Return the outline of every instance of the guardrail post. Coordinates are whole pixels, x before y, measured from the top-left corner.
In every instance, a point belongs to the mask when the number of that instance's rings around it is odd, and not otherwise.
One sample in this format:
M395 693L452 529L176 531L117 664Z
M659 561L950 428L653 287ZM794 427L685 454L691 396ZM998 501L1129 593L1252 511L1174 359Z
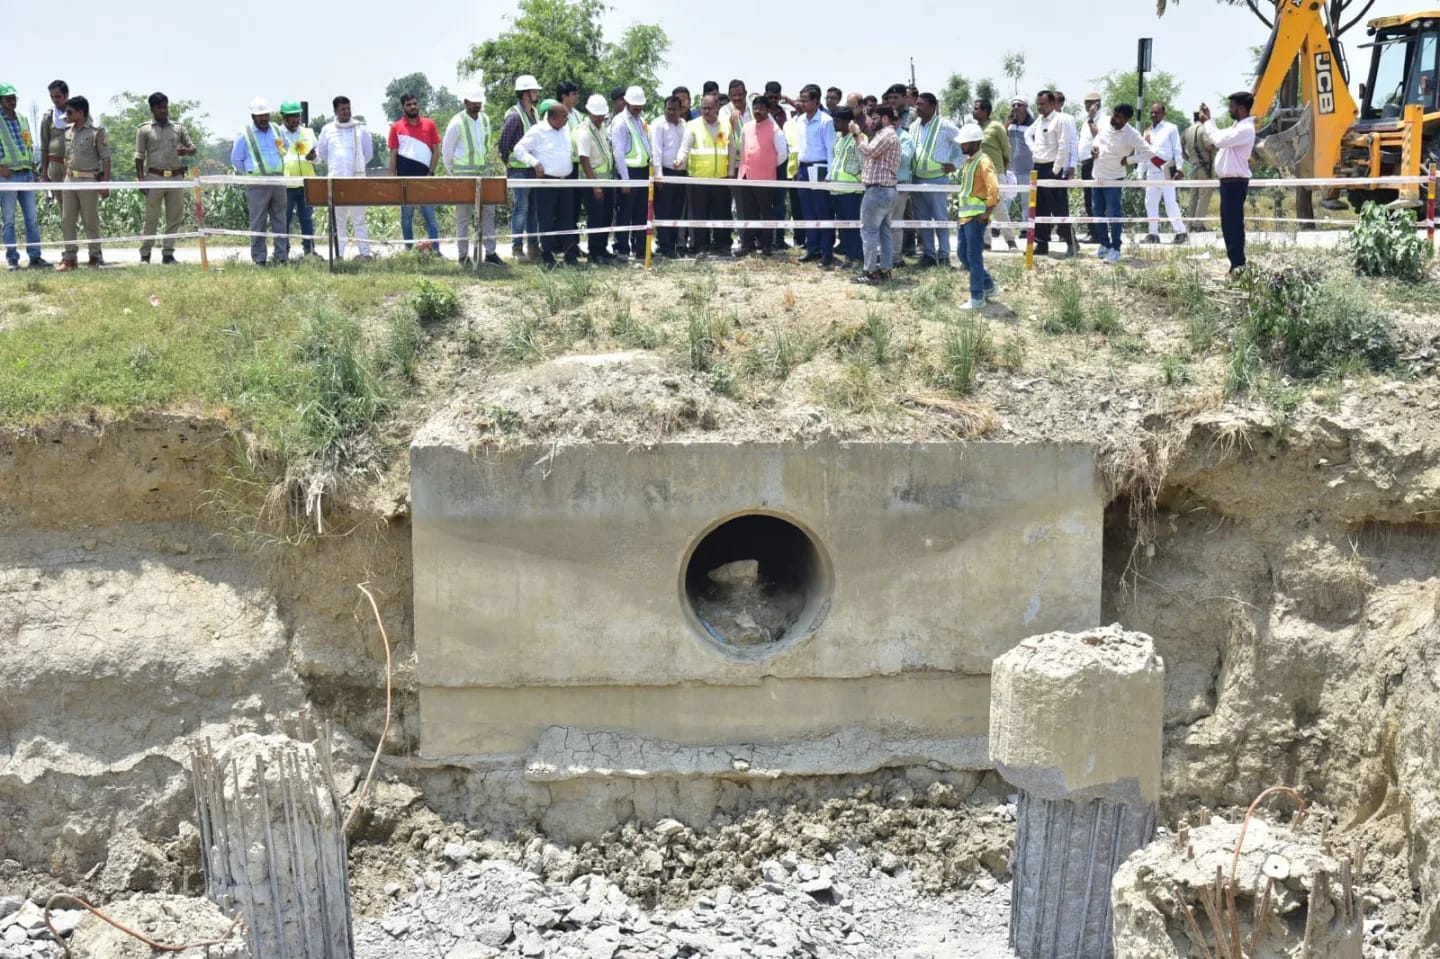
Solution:
M1027 271L1033 271L1034 267L1035 224L1038 195L1038 171L1032 169L1030 173L1030 186L1027 199L1027 219L1030 225L1026 237L1025 267Z

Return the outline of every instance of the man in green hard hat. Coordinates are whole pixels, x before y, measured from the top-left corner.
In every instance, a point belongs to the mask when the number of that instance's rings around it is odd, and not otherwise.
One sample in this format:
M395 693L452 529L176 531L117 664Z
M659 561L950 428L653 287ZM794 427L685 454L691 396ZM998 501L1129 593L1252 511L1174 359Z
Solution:
M289 177L314 177L317 139L313 131L304 122L302 104L294 100L281 103L282 129L278 132L284 144L283 163L283 175ZM286 232L291 233L294 219L298 217L302 237L302 248L304 256L316 256L312 207L306 201L304 187L291 185L287 190L286 217Z
M17 112L17 90L9 83L0 83L0 184L35 182L36 155L28 120ZM49 266L41 257L40 236L37 215L36 193L31 191L0 192L0 220L3 224L3 239L8 269L12 271L19 269L19 254L16 244L15 218L17 205L21 208L30 267L35 268Z

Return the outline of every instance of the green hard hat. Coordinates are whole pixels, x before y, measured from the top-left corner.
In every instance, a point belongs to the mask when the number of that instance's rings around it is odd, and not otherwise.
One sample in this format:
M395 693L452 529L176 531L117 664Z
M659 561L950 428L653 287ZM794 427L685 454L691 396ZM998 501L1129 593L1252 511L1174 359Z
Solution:
M540 103L538 107L538 114L543 115L548 114L551 107L559 104L558 100L547 98Z
M12 84L6 83L0 83L0 97L13 96L17 96L16 88Z
M285 101L281 103L280 111L281 115L294 115L302 113L301 104L297 101Z

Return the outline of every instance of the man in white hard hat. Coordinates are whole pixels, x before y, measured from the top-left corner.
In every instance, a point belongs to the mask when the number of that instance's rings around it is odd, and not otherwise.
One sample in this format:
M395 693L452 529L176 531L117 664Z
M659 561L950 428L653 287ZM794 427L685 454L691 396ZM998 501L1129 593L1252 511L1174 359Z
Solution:
M959 186L957 216L959 222L958 251L960 262L969 272L970 298L960 309L978 310L984 306L986 298L996 292L994 281L984 268L983 257L991 215L1000 200L998 178L992 162L981 149L985 133L973 120L962 127L955 139L966 160L959 171Z
M265 98L255 98L249 107L251 121L237 136L231 155L232 166L241 174L259 177L280 177L283 172L284 141L271 123L271 108ZM288 262L288 238L286 234L286 187L282 184L257 184L245 188L251 238L251 258L256 265L263 266L267 263L265 233L273 234L273 263Z
M498 148L501 161L506 164L507 177L514 180L533 178L533 170L513 154L514 147L538 119L535 109L542 89L535 77L529 74L518 76L514 85L517 103L507 112L500 134ZM538 215L532 204L532 191L512 185L512 255L518 261L538 262L541 256L538 238Z
M482 176L488 163L488 148L491 132L490 121L484 112L485 94L483 87L479 83L464 95L462 111L454 116L448 125L442 143L442 158L447 174L472 177ZM496 251L495 206L486 204L481 206L479 237L484 249L484 262L497 266L503 264ZM469 254L469 238L475 211L474 203L455 207L459 263L467 267L472 264Z
M635 186L621 188L616 204L615 224L617 228L643 226L646 220L652 149L648 126L640 115L646 101L646 95L640 86L629 86L624 97L626 109L615 117L611 125L611 137L619 178L624 181L638 181ZM644 252L644 234L637 230L623 230L616 233L614 247L618 257L625 260L633 247L638 257Z
M573 137L583 178L590 180L609 180L615 178L615 159L606 124L609 108L607 99L599 93L592 93L585 104L586 117L574 131ZM589 260L593 264L611 263L615 258L607 249L610 235L608 231L614 219L614 201L617 191L613 188L592 187L578 191L586 212Z

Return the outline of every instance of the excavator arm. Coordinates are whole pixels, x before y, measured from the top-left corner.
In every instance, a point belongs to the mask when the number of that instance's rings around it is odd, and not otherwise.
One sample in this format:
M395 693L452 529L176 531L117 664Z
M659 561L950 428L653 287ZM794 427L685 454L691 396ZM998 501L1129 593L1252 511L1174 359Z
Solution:
M1282 170L1293 170L1304 176L1333 176L1337 167L1345 136L1358 117L1358 108L1348 89L1340 55L1334 48L1326 26L1322 0L1278 0L1273 30L1263 54L1255 87L1252 114L1258 118L1269 113L1293 63L1299 58L1301 66L1301 94L1305 101L1306 113L1292 129L1265 139L1259 150Z

